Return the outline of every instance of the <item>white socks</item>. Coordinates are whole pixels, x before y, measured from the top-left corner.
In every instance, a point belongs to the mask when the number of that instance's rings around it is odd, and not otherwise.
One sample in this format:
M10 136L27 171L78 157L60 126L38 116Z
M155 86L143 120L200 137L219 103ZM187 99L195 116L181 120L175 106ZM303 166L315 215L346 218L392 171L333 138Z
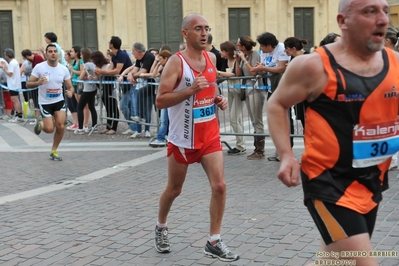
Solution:
M209 235L208 241L211 243L217 240L220 240L221 239L221 235L219 234L215 234L210 236Z
M167 222L163 223L161 223L158 221L156 225L158 228L166 228L167 226Z

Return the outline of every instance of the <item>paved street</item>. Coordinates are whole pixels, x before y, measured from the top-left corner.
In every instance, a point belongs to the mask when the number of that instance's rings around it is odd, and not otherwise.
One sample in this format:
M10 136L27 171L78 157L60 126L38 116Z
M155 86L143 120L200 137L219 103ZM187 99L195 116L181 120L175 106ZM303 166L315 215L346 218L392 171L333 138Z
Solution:
M166 183L166 152L164 148L155 149L147 146L149 139L132 140L123 135L107 136L97 134L77 136L68 131L58 151L64 160L59 162L49 160L52 136L44 133L38 136L32 133L32 124L23 125L0 121L0 161L2 173L0 179L0 265L141 265L304 265L315 260L320 240L318 233L303 203L301 187L287 188L275 177L279 164L265 160L249 161L243 156L225 156L225 172L228 189L226 209L223 223L222 238L228 246L241 255L241 259L230 264L205 257L202 251L208 237L209 219L208 209L210 196L209 184L199 163L191 166L181 195L174 203L168 222L173 253L159 255L154 248L154 227L157 220L157 209L159 197ZM390 189L384 195L372 241L376 251L399 251L399 186L398 171L390 171ZM384 257L379 259L380 266L399 265L399 257ZM303 148L302 140L296 140L294 151L299 159ZM271 156L274 150L270 140L267 140L267 156ZM252 139L247 137L247 151L252 151ZM222 137L233 146L233 137Z

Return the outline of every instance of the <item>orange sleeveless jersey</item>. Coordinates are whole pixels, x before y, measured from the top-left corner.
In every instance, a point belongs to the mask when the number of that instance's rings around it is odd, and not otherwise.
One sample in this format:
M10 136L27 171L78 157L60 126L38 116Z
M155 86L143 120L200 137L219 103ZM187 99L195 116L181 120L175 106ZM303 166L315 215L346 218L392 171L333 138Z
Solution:
M302 159L302 169L301 173L305 199L317 199L348 208L363 214L367 213L377 205L382 199L382 192L388 188L387 170L390 164L390 160L371 166L360 168L352 168L353 152L353 132L356 125L363 124L376 124L396 120L399 108L399 65L393 52L388 49L382 49L382 55L384 63L383 70L373 77L361 77L347 70L338 64L326 46L316 50L321 57L328 78L328 82L321 95L314 101L308 104L306 111L305 148Z

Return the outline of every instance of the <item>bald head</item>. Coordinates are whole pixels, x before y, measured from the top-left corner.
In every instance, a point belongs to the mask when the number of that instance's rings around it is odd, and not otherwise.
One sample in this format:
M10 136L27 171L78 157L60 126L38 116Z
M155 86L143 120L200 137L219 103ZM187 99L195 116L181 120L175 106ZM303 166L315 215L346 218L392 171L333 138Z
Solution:
M354 0L340 0L338 13L347 13L349 10L349 8L351 4Z
M206 18L201 15L202 14L196 13L191 13L193 14L188 14L187 16L183 18L182 25L182 29L186 29L189 28L190 24L192 23L193 19L200 17L204 18L204 19Z
M338 13L344 13L344 14L349 12L353 4L355 3L363 5L365 1L361 0L340 0ZM377 3L379 1L375 1L377 5ZM385 0L384 2L386 2Z

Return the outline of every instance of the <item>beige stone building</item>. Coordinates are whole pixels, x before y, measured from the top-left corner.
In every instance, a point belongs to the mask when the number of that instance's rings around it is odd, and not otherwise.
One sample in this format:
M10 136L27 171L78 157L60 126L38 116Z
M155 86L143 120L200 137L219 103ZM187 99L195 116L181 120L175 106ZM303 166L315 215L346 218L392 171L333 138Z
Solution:
M180 32L181 19L187 14L195 12L203 14L207 18L212 29L213 43L218 47L219 43L228 40L236 41L239 36L248 35L255 40L257 35L265 31L273 32L281 42L288 36L305 38L315 45L329 32L339 32L336 21L339 0L0 0L0 49L13 48L18 56L21 50L28 48L36 51L40 45L44 45L44 33L52 31L58 35L58 42L64 49L68 49L73 45L80 45L104 51L108 48L108 43L110 36L115 35L121 37L123 44L123 49L130 51L132 43L139 41L144 43L148 47L158 47L165 42L171 44L173 49L177 50L178 44L183 41ZM399 1L389 1L392 5L394 24L399 25L397 6Z
M398 30L399 26L399 0L388 0L388 2L390 6L390 14L391 24L397 28Z

